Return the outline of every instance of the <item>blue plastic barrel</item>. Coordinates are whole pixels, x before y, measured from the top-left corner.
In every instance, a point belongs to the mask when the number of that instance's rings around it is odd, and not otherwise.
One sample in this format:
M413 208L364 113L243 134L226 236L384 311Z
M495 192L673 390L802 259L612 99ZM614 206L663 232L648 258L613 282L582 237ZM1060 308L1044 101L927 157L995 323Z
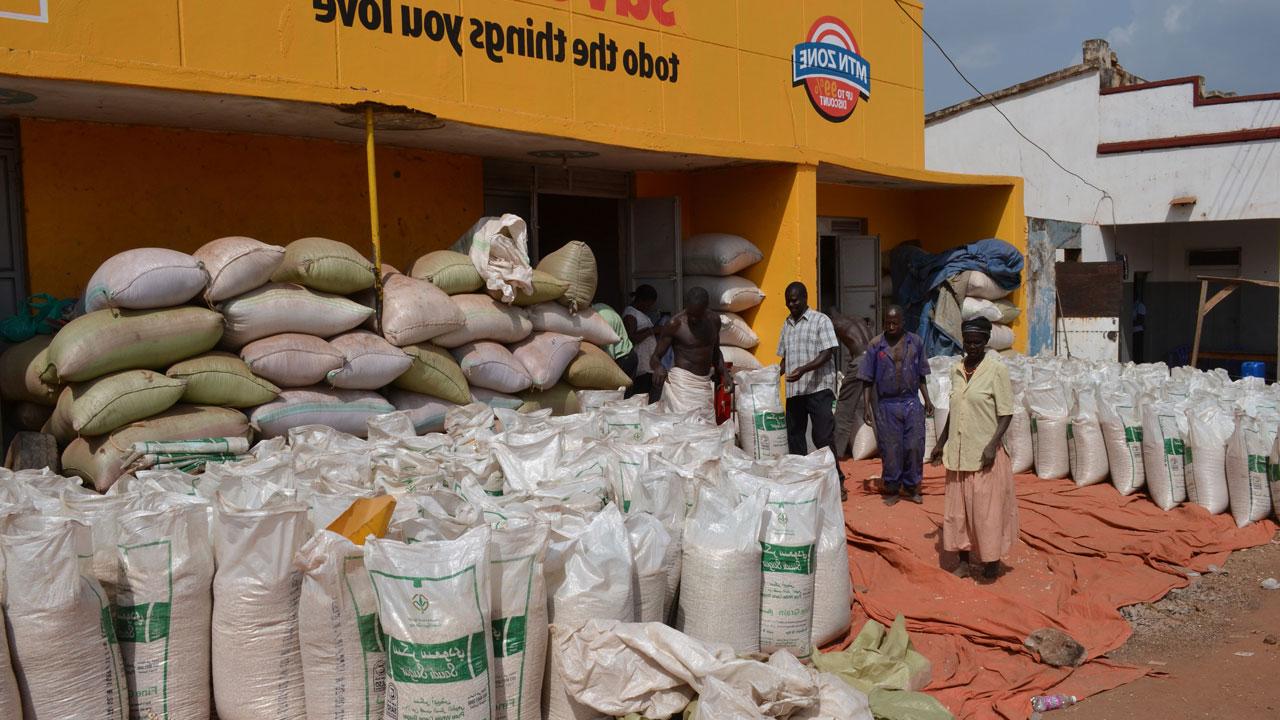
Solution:
M1250 377L1265 378L1265 363L1257 361L1242 362L1241 371L1242 377Z

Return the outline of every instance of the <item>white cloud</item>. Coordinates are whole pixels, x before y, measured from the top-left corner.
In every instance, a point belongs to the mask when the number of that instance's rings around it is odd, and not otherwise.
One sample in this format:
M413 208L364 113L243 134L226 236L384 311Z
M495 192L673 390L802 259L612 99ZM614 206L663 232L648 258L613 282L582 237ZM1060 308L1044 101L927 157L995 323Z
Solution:
M1165 31L1171 34L1180 32L1183 28L1182 21L1184 15L1188 9L1189 3L1183 2L1169 6L1165 13L1163 24Z
M1002 58L998 44L989 41L970 46L964 49L955 56L956 61L962 70L977 70L989 68L998 64Z
M1106 38L1111 45L1116 46L1132 45L1135 35L1138 35L1139 26L1138 21L1134 20L1127 25L1122 27L1118 26L1112 28L1107 34Z

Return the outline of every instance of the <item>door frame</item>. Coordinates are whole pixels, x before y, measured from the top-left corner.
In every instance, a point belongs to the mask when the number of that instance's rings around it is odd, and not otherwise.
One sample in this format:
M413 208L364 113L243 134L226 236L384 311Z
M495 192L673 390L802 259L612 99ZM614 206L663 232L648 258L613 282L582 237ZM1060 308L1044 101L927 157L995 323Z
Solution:
M11 245L12 272L14 277L15 307L30 295L26 248L24 196L20 126L17 119L0 119L0 159L12 181L8 196L0 200L7 203L10 218L9 227L2 230L9 233Z

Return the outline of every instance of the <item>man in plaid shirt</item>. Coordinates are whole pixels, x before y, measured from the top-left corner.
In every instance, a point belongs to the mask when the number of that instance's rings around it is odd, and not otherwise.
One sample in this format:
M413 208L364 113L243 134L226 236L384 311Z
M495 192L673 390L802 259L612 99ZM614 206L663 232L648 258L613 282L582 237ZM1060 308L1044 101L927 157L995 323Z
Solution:
M811 420L813 425L812 439L816 448L828 447L835 455L833 406L835 401L836 370L833 356L839 344L830 317L808 307L808 293L804 283L793 282L785 290L785 300L790 313L784 322L779 340L778 353L782 360L779 372L786 378L786 416L790 454L807 454L806 433ZM844 494L844 475L840 472L842 498Z

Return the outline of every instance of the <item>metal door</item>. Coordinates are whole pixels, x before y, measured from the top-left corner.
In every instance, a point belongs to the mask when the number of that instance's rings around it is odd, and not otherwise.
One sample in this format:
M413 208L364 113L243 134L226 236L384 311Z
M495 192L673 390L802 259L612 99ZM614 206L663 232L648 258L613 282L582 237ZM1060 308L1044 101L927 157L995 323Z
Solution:
M681 277L681 218L678 198L644 198L632 200L630 206L629 292L642 283L652 285L658 293L658 309L674 313L682 308L683 292Z
M25 248L19 144L17 123L13 121L0 121L0 318L12 316L16 311L19 303L28 296L26 273Z
M841 314L866 319L873 329L879 327L880 313L880 248L878 236L858 235L854 236L838 235L838 309Z

